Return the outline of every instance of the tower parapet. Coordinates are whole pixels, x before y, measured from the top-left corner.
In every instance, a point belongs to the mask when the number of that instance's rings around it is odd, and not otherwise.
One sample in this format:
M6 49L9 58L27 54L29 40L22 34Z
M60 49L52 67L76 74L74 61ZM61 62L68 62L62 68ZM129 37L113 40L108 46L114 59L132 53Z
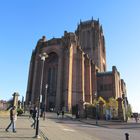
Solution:
M80 45L84 52L88 54L90 59L94 60L94 61L96 65L102 73L106 71L106 56L105 45L105 41L103 33L103 31L102 27L99 22L99 20L100 19L96 20L91 19L93 20L83 21L85 22L80 21L80 24L78 26L76 31L75 32L77 36L78 40L78 44Z
M63 45L67 47L71 45L72 44L74 44L76 47L78 45L77 41L77 37L75 33L64 31L63 44Z

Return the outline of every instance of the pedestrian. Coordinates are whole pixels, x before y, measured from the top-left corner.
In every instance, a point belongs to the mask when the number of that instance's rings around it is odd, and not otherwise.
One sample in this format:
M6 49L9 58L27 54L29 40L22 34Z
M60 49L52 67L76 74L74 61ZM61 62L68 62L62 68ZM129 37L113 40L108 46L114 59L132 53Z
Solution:
M57 118L59 118L60 113L58 109L57 114Z
M31 118L32 117L33 109L34 108L30 108L30 113L29 118Z
M136 115L135 118L136 123L138 123L138 117Z
M64 117L64 110L62 110L62 120Z
M76 118L79 118L79 111L77 109L76 114Z
M138 113L133 113L133 116L136 122L137 124L138 122Z
M16 127L17 113L16 108L17 107L13 106L10 111L10 118L11 122L10 123L5 130L6 131L8 132L8 130L12 124L12 130L15 134L16 132Z
M37 112L37 107L34 107L33 112L32 110L32 114L33 124L32 122L31 127L33 127L35 130L36 126L36 122Z

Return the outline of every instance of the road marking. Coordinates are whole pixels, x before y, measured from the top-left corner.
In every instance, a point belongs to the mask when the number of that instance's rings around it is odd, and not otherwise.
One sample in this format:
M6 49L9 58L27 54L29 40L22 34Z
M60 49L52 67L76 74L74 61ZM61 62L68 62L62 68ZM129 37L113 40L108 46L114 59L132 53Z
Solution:
M80 125L84 127L89 127L94 128L98 126L88 125Z
M70 129L68 129L64 128L63 130L65 131L74 132L76 130Z

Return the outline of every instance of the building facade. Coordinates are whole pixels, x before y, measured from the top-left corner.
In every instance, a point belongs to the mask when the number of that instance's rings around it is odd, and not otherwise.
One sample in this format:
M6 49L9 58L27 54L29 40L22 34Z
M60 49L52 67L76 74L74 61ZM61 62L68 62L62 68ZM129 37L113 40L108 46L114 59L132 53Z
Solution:
M0 100L0 110L6 110L8 106L7 107L7 102L3 100Z
M44 36L38 41L36 46L32 53L30 64L28 82L26 96L26 105L37 105L40 98L40 93L42 96L42 103L45 104L47 109L53 108L58 109L62 109L63 106L66 111L71 111L72 107L77 105L79 108L83 108L83 103L87 102L92 104L95 98L95 96L99 97L100 96L107 100L111 97L113 97L116 99L121 98L124 93L126 96L126 88L125 83L120 77L120 75L115 66L112 67L112 71L107 72L106 59L106 55L105 40L102 27L99 22L99 20L92 20L80 22L75 32L70 32L64 31L64 35L60 38L52 38L51 40L47 40L45 36ZM45 52L49 56L43 61L41 60L40 55ZM48 86L46 89L46 85Z

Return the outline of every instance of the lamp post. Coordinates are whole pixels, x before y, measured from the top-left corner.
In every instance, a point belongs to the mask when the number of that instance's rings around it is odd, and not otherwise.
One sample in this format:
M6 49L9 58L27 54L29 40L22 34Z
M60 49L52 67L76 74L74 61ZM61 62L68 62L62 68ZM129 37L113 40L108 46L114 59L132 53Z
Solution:
M48 84L46 84L45 89L45 96L44 109L44 113L43 120L45 120L46 108L46 103L47 97L46 99L47 95Z
M41 77L40 81L41 79L40 84L40 89L39 98L38 102L39 100L38 105L37 118L36 130L35 137L36 138L40 138L39 133L39 123L40 109L40 103L42 100L42 90L43 76L44 64L45 60L48 56L45 52L39 55L41 59L42 63L41 76Z
M126 100L127 98L125 93L122 94L122 95L124 107L124 121L128 122L127 121L127 107Z
M96 104L96 125L98 125L98 113L97 108L98 110L97 99L97 92L95 92L95 96Z

